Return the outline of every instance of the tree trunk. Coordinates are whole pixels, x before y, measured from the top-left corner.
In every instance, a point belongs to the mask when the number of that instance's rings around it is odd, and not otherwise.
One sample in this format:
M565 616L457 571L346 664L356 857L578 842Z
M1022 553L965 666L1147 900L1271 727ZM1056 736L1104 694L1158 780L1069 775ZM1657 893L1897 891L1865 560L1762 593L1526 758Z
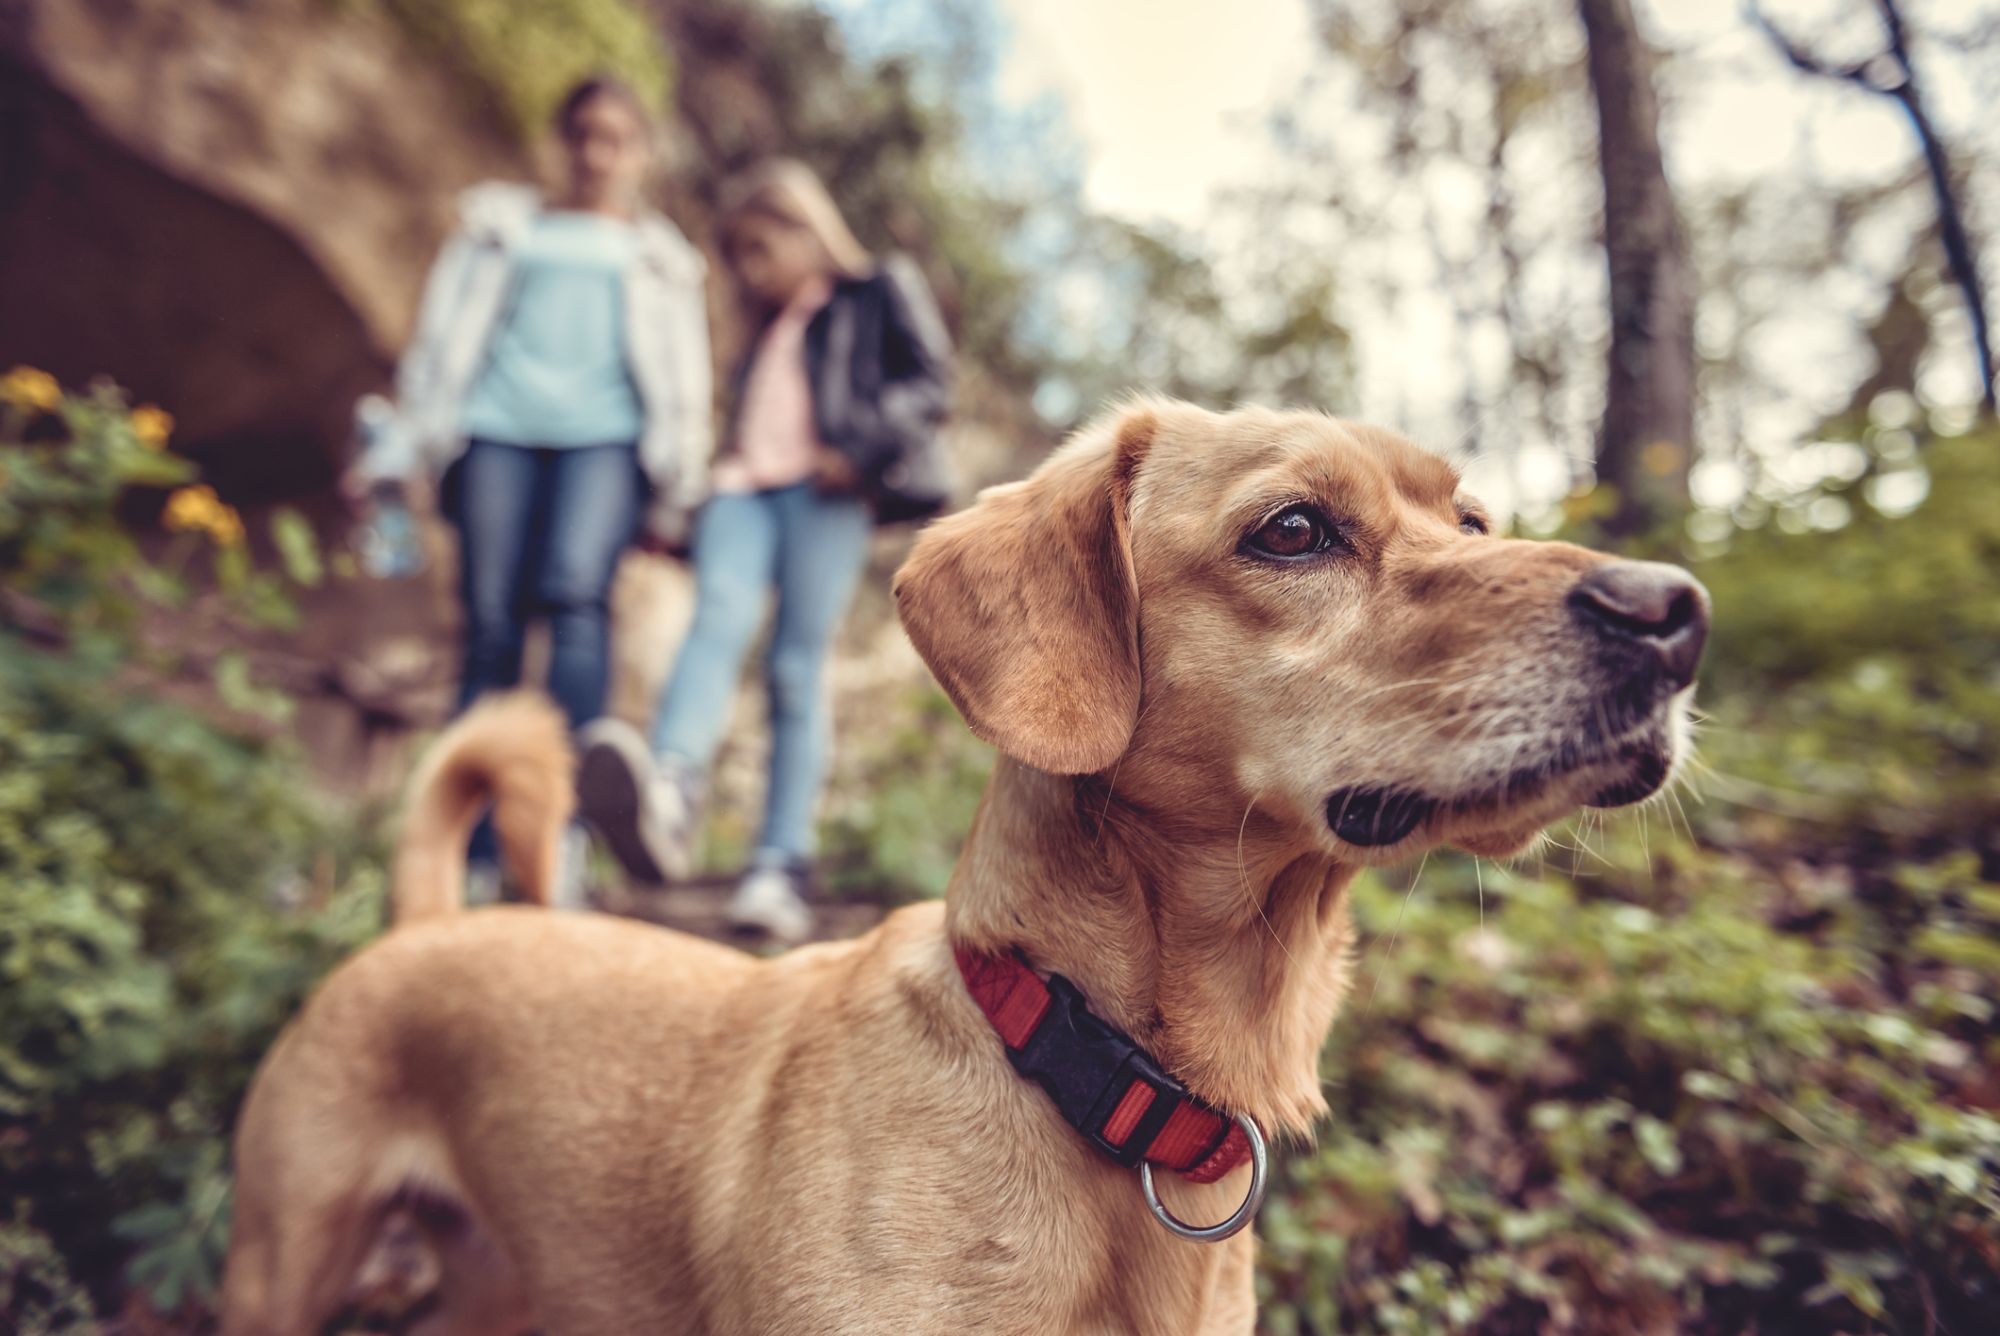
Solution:
M1629 0L1577 0L1588 40L1588 70L1599 114L1601 167L1604 184L1603 230L1609 277L1610 323L1607 394L1596 465L1599 482L1616 490L1617 505L1607 524L1614 534L1637 534L1685 505L1693 442L1694 374L1694 296L1691 270L1659 146L1658 111L1649 52L1637 29Z

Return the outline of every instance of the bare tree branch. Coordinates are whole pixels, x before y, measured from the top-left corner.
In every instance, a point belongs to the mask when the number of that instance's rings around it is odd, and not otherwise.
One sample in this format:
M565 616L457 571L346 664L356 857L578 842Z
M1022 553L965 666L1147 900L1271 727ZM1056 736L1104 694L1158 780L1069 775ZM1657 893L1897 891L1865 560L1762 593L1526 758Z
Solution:
M1886 50L1875 56L1847 65L1831 64L1815 56L1765 15L1756 0L1748 0L1744 11L1749 22L1762 31L1789 63L1805 74L1848 82L1897 102L1905 111L1919 139L1937 204L1940 236L1954 281L1962 292L1973 334L1985 407L1990 414L1996 408L1995 364L1983 291L1978 275L1976 251L1967 232L1945 149L1926 111L1909 51L1907 30L1896 0L1875 0L1884 28Z

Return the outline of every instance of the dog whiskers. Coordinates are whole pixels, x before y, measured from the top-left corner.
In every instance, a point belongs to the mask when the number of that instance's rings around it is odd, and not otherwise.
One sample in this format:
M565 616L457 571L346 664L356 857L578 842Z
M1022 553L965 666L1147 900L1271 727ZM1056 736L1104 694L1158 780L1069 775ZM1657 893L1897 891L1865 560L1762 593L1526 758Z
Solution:
M1453 695L1482 686L1498 683L1505 679L1506 671L1488 669L1457 678L1441 676L1407 679L1380 685L1353 697L1351 704L1358 704L1390 692L1426 686L1438 686L1434 696L1436 701L1441 701Z
M1678 789L1682 781L1677 781L1675 785L1670 786L1663 791L1666 799L1671 803L1678 814L1683 828L1688 838L1692 841L1695 837L1691 822L1681 801Z
M1401 680L1380 685L1354 697L1352 703L1358 704L1389 692L1445 683L1447 690L1460 683L1453 683L1442 677L1428 677Z
M1400 927L1409 904L1428 862L1429 852L1426 851L1411 879L1397 916L1390 939L1372 979L1369 995L1364 1006L1363 1017L1364 1021L1372 1011L1373 1001L1400 934Z
M1097 819L1095 836L1097 841L1102 842L1104 828L1115 790L1116 781L1124 759L1122 754L1113 768L1107 783L1103 802Z
M1236 846L1240 885L1273 940L1284 953L1289 964L1296 966L1297 962L1283 938L1276 930L1249 882L1243 854L1244 837L1249 817L1254 809L1254 796L1247 806L1241 822Z
M1596 848L1592 847L1589 841L1589 835L1593 833L1602 834L1602 817L1599 811L1592 809L1584 812L1578 835L1579 842L1590 856L1606 870L1614 870L1614 865ZM1595 875L1581 872L1578 875Z
M1105 823L1115 792L1116 781L1122 768L1124 755L1121 754L1107 781L1103 804L1100 810L1097 823L1097 839L1101 841ZM1142 724L1153 702L1143 698L1133 724L1135 733Z

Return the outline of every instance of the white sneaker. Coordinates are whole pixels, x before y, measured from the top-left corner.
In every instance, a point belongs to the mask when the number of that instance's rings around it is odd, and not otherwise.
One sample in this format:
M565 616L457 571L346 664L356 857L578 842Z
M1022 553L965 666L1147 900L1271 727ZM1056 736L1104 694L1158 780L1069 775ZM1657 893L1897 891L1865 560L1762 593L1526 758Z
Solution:
M551 887L550 909L578 912L587 908L587 887L590 840L588 831L580 824L572 823L564 830L554 886Z
M692 870L695 805L690 788L673 775L661 773L638 731L619 720L608 718L595 721L579 733L580 757L577 782L580 815L596 829L625 871L636 880L657 886L685 879Z
M783 867L759 866L747 871L726 910L727 922L735 929L759 932L784 945L796 945L810 937L814 920L813 912L800 893L801 875Z
M503 900L503 873L499 865L491 861L480 860L468 863L465 874L464 889L464 904L468 909L498 904Z

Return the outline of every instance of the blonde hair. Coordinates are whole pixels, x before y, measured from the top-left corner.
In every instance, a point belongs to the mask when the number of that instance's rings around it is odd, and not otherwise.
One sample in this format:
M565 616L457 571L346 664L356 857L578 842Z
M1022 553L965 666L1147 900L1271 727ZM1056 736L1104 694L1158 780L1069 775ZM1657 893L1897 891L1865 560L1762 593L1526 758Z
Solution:
M805 230L816 239L834 271L845 277L863 277L874 269L874 259L851 231L826 187L810 168L796 159L779 158L765 161L729 179L722 188L718 212L725 243L737 223L748 215L760 215Z

